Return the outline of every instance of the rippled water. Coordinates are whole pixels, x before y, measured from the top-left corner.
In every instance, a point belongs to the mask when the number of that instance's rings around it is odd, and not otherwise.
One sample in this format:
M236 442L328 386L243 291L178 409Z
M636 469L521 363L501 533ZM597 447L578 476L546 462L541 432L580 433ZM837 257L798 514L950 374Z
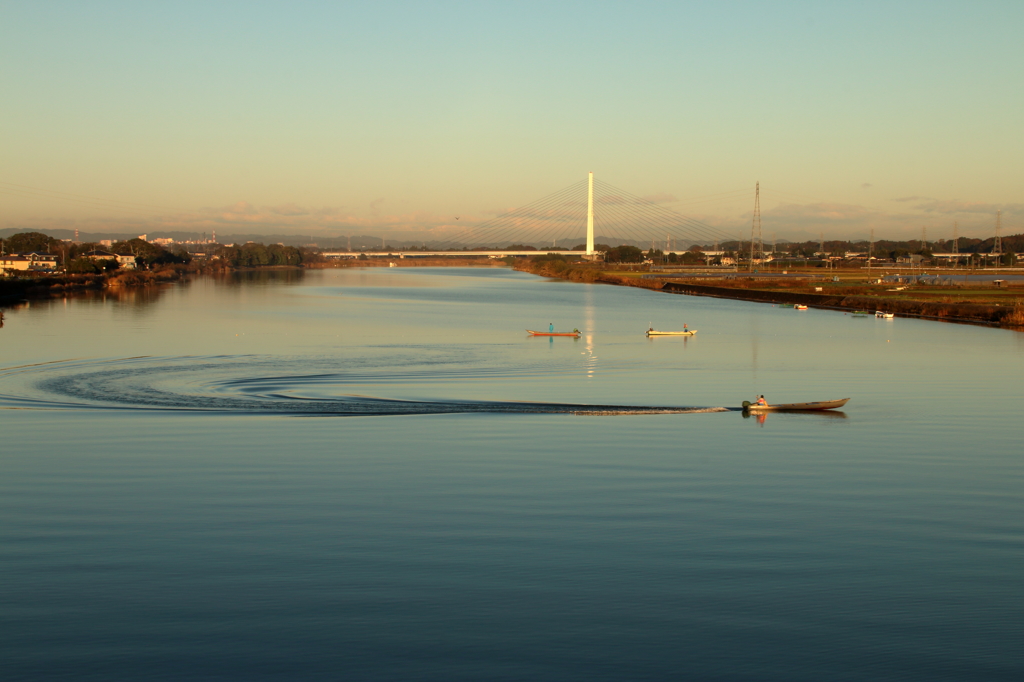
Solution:
M780 679L1018 679L1021 675L1024 536L1024 478L1016 407L1024 362L1024 335L997 329L871 318L545 280L501 269L402 269L275 273L8 307L0 337L0 656L8 679ZM761 421L730 410L759 392L773 402L852 398L836 415L771 414ZM548 325L583 331L582 338L530 338L524 330ZM644 328L681 328L699 329L695 338L644 338Z

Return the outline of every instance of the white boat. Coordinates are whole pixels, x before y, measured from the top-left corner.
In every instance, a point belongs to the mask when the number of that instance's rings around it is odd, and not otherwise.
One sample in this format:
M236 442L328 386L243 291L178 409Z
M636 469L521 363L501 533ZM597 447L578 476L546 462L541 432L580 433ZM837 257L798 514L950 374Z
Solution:
M881 311L875 311L875 318L890 319L894 319L894 313L889 313Z

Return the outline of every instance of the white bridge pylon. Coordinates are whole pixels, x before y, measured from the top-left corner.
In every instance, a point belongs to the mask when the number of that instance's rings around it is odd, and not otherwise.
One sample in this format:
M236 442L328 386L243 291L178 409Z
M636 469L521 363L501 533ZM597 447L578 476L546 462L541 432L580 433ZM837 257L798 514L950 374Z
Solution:
M588 178L588 199L587 222L586 256L592 256L594 253L594 219L593 196L593 184L594 180L592 170Z

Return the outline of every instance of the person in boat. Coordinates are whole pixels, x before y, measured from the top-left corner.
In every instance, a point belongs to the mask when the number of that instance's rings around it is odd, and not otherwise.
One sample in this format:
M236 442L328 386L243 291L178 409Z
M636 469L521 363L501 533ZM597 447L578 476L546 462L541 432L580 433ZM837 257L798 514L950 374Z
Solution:
M554 331L553 323L549 323L549 333L553 333Z
M573 331L573 333L577 334L581 334L580 333L578 329L579 328L574 328Z
M684 323L683 330L684 332L688 331L688 328L686 323Z
M756 401L755 400L755 405L767 407L768 405L763 395L759 395Z

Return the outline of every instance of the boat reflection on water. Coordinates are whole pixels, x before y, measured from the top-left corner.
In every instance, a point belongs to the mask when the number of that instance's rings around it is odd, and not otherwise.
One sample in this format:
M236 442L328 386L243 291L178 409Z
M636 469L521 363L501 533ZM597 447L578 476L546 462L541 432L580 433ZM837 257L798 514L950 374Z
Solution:
M741 412L744 419L754 418L756 423L763 426L769 414L802 417L809 417L844 420L848 418L845 412L833 410L801 411L756 412L751 412L743 409Z

